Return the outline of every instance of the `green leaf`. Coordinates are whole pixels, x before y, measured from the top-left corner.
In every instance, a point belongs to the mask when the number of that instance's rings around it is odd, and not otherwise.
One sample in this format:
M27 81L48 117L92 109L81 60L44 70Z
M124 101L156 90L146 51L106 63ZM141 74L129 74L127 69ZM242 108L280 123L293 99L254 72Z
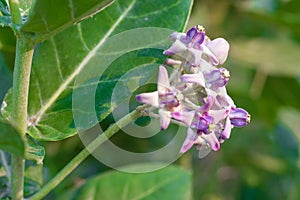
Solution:
M3 150L13 154L15 154L23 157L24 155L24 144L22 139L18 132L16 131L14 127L5 120L1 118L0 121L0 149L4 149Z
M25 175L24 186L24 196L27 197L31 196L39 190L43 184L43 165L39 164L35 165L33 165L27 166L25 172L24 177Z
M29 160L33 160L36 161L37 164L42 164L45 155L45 151L44 147L40 145L29 136L26 139L26 143L25 150L26 148L25 154L25 158Z
M6 26L10 26L12 22L11 19L11 17L9 16L0 16L0 27Z
M10 16L9 9L7 4L5 0L0 0L0 16Z
M105 65L110 65L109 60L113 60L123 55L123 50L132 51L143 49L148 49L152 47L166 49L169 44L169 34L174 30L180 31L184 29L190 10L192 4L191 0L179 0L171 3L168 1L160 1L153 4L153 1L119 0L99 14L65 30L41 44L36 48L34 56L30 83L28 117L29 115L29 125L28 129L29 133L34 139L43 140L60 140L73 135L77 133L73 120L71 93L73 89L75 79L77 82L79 73L83 78L86 74L87 79L80 80L82 84L85 81L91 81L91 77L96 77L105 70ZM131 60L132 56L124 59L121 68L127 69L123 71L125 72L135 67ZM109 79L105 80L108 84L112 82L111 78L115 78L114 82L120 77L118 70L113 70ZM169 29L161 29L145 28L143 34L138 34L141 27L163 27ZM99 111L105 117L110 111L110 107L104 107L105 110ZM159 59L146 59L143 63L154 63ZM157 54L157 50L149 50L148 56ZM7 97L8 106L6 110L8 113L11 100ZM151 72L156 73L153 69L148 75L146 70L143 74L151 76ZM109 88L102 84L101 88ZM118 33L125 34L119 37ZM137 42L143 41L142 45ZM131 31L123 32L131 29Z
M109 200L113 199L134 200L141 199L145 200L156 199L169 199L176 200L191 199L191 178L190 173L180 168L173 166L168 167L157 171L141 174L133 174L116 171L105 173L107 174L100 175L88 181L83 187L79 195L76 199L82 199L91 200L95 199Z
M27 21L21 28L22 31L35 33L42 34L47 34L48 37L70 26L78 22L99 12L111 4L114 0L91 0L87 1L73 0L38 0L33 2L34 3L30 13Z

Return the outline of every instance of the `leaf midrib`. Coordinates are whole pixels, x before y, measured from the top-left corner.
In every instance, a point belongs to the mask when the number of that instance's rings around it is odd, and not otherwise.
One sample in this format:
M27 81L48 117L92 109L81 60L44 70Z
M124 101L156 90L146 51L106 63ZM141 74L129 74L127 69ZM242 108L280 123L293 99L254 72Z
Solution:
M93 57L106 40L112 33L126 16L133 7L137 0L133 0L132 2L119 18L116 21L102 38L98 43L84 58L81 62L70 75L53 94L49 99L40 109L40 110L33 116L37 118L39 121L49 107L50 108L53 103L57 100L60 95L68 86L80 72Z
M170 178L166 179L153 187L152 187L140 194L131 200L139 200L144 198L150 195L151 194L152 194L156 191L157 191L161 188L167 185L173 181L181 177L181 175L177 175L173 177L168 177Z
M46 40L51 37L62 31L68 27L74 24L75 23L79 23L77 22L82 21L91 16L99 12L109 6L115 2L115 0L111 0L113 1L104 2L104 5L100 4L96 7L98 8L93 12L91 11L93 10L92 8L88 10L81 15L75 18L72 18L67 22L60 26L59 26L52 30L50 30L48 24L44 20L45 27L47 31L46 33L40 33L36 35L33 39L33 43L38 44L43 41ZM39 15L41 16L41 19L43 19L43 15Z

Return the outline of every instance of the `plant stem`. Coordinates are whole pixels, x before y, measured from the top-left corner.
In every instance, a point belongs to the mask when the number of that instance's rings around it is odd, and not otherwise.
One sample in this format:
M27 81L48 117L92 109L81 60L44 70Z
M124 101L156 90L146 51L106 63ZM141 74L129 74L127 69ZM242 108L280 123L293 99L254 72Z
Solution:
M138 108L125 116L117 122L110 126L104 133L99 136L85 148L75 157L58 173L57 173L55 177L46 184L43 188L30 198L30 200L38 200L43 198L44 197L52 190L63 180L84 160L98 147L103 143L106 141L122 128L124 127L142 115L141 112L146 106L140 106L142 107Z
M11 12L12 20L13 24L17 25L22 23L21 12L20 14L19 5L19 1L17 0L9 0L10 14Z
M28 97L30 74L32 61L33 51L33 47L30 41L17 32L17 43L15 63L14 70L13 80L12 99L12 122L18 131L21 136L25 136L26 131L27 127L27 115ZM11 159L12 169L12 199L17 200L23 199L24 177L24 159L16 155L12 155Z
M22 200L23 198L24 179L24 160L23 158L16 155L12 155L11 159L12 173L12 179L11 183L12 191L11 196L13 200Z

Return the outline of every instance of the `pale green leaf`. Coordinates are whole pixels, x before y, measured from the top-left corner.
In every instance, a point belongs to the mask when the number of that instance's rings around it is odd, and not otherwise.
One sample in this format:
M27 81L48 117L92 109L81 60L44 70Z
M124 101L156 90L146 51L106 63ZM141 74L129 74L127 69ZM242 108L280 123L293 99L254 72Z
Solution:
M79 195L76 199L95 200L99 199L104 200L118 199L127 200L148 200L161 199L184 200L191 199L191 177L190 173L180 168L174 166L170 166L160 170L141 174L133 174L116 171L105 173L89 180L83 187ZM151 166L151 163L147 164Z

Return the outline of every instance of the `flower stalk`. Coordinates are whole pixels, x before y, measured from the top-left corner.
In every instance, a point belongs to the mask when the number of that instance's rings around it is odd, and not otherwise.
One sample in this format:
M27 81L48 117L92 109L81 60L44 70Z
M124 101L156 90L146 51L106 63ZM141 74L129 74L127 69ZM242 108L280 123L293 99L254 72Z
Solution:
M29 199L31 200L38 200L43 198L51 191L64 179L82 162L98 147L106 141L121 129L127 125L141 116L142 116L143 111L147 106L142 106L140 107L128 114L112 125L103 133L100 135L92 142L71 160L61 171L57 173L55 177L51 180L34 195Z

